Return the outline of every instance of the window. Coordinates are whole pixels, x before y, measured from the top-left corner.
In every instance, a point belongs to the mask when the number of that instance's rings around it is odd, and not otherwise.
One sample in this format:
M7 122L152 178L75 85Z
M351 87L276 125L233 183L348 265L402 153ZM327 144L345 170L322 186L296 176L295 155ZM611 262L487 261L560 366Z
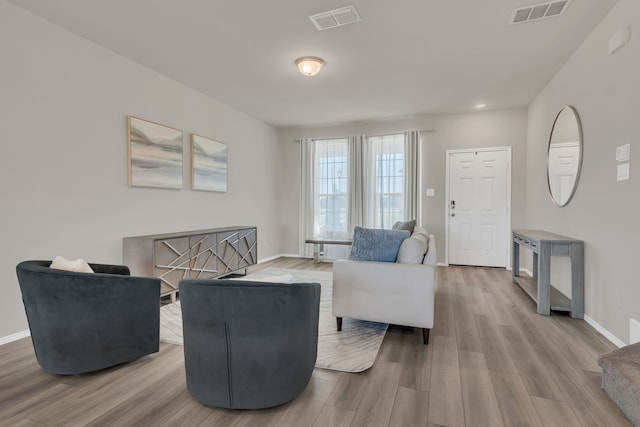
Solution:
M348 139L315 140L314 164L314 189L314 236L329 238L346 238L350 233L348 229Z
M391 228L396 221L401 221L405 219L404 211L405 201L404 181L405 161L404 144L405 134L390 135L369 137L368 142L370 149L370 165L373 169L372 177L375 183L368 183L373 190L369 192L371 203L369 207L371 214L371 219L375 228Z
M419 156L418 151L419 131L410 131L405 133L370 137L358 135L347 138L321 139L300 139L301 177L300 220L299 242L301 254L310 255L312 247L305 241L311 237L330 239L346 239L351 237L355 226L390 229L396 221L418 218L419 172ZM328 258L343 257L347 255L338 253L349 246L327 245L325 254Z

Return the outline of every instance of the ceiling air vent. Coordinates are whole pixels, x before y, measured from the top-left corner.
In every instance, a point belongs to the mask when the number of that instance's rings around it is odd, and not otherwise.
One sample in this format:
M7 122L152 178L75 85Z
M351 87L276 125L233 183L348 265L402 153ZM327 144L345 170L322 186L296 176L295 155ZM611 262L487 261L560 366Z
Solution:
M558 0L560 1L555 1L539 4L523 7L514 10L511 15L510 24L515 24L533 21L551 17L558 16L565 12L571 0Z
M354 23L362 21L354 5L349 6L333 10L312 15L309 16L310 20L314 23L318 30L324 30Z

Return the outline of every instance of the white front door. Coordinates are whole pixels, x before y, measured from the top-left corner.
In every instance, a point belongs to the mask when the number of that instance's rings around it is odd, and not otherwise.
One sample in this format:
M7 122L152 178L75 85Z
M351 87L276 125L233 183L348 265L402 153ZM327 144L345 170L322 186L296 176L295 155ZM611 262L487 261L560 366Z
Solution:
M510 149L506 148L469 150L447 151L449 189L447 204L448 226L448 264L497 267L507 267L510 229L510 198L508 193L510 189Z

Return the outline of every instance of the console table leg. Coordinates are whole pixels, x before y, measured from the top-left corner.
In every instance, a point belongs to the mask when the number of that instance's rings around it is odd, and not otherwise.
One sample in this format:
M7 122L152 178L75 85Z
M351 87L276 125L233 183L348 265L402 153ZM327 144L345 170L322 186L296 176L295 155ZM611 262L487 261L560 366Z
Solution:
M514 277L520 275L520 244L514 241L512 245L512 274Z
M537 281L538 285L537 290L538 299L537 304L537 313L544 315L550 315L551 299L550 271L551 263L551 245L548 243L541 243L540 244L538 260L538 277Z
M571 317L582 319L584 318L584 249L582 244L572 244L570 248L571 266L572 295L571 302Z

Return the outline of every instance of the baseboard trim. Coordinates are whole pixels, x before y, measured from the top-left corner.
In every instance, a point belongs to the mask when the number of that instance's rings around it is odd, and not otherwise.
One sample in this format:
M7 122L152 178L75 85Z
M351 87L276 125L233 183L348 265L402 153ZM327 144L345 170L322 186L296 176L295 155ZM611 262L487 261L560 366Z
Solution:
M583 319L592 327L598 332L619 348L628 345L618 338L589 316L585 314Z
M274 260L281 257L296 258L309 258L311 257L306 257L302 255L296 254L279 254L272 256L261 259L259 259L257 263L259 264Z
M28 328L27 330L21 331L4 337L0 337L0 345L2 345L10 343L30 336L30 331Z
M266 262L271 261L278 258L282 256L283 255L277 254L279 255L276 255L257 260L257 264L265 263Z
M307 256L299 254L282 254L278 256L285 257L295 258L308 259L313 259L313 257L311 256Z

